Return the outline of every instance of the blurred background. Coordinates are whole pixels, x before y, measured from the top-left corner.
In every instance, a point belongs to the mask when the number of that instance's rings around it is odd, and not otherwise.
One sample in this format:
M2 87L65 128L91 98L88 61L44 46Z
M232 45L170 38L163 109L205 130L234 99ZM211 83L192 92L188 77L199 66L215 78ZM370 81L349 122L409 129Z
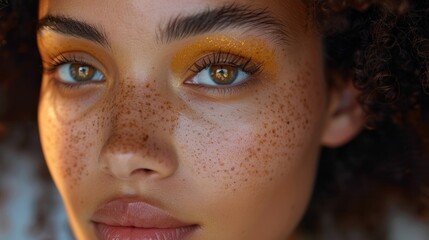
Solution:
M51 179L43 158L38 137L36 112L40 81L42 71L39 57L36 50L35 31L37 15L37 1L26 0L22 1L14 0L10 1L0 0L0 239L11 240L38 239L42 240L55 239L63 240L72 239L65 212L59 195Z

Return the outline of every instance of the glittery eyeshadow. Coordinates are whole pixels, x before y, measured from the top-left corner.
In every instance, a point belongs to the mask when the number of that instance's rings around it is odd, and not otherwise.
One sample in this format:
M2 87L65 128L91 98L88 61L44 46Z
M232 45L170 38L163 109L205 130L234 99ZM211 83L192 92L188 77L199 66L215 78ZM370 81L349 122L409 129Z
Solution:
M176 53L173 58L171 64L171 68L174 74L182 78L185 76L191 66L200 58L207 54L214 52L224 52L248 58L257 63L262 65L264 71L268 73L275 74L277 71L277 66L275 58L275 53L274 49L270 48L266 42L260 39L252 38L240 39L224 36L208 36L196 40L187 45Z

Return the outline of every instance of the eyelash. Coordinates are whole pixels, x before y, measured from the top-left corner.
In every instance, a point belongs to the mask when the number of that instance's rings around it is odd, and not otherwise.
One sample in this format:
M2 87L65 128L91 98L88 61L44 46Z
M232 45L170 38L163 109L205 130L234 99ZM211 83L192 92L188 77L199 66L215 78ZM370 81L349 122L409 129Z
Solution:
M255 74L261 69L262 65L254 63L251 58L246 58L226 52L215 52L202 57L198 60L191 66L189 70L195 73L197 73L211 66L216 65L228 65L236 67L241 69L246 72L250 74Z
M209 94L220 95L232 95L247 87L255 81L255 76L262 71L262 64L256 64L251 58L247 58L226 52L219 51L208 54L202 57L193 64L189 69L194 75L211 66L218 65L229 65L240 69L250 75L248 80L238 85L232 86L218 87L196 86L191 86L201 91L205 91ZM92 67L94 66L82 57L73 54L69 55L60 54L56 57L52 57L50 61L44 62L46 64L45 73L52 75L57 71L60 66L64 64L77 63L87 65ZM54 76L51 76L55 83L67 89L76 89L85 84L92 84L90 83L82 83L78 84L68 83L58 80Z
M44 70L46 74L51 75L51 78L55 84L67 89L77 89L86 84L94 84L92 83L84 83L76 84L64 82L54 78L56 77L52 76L58 69L61 65L65 64L76 63L86 65L93 67L93 65L87 61L84 57L78 56L73 54L69 55L60 54L56 57L51 57L52 60L43 62L46 64L45 70Z
M229 52L217 51L204 56L195 62L188 70L192 72L195 75L202 71L211 66L218 65L227 65L235 67L240 69L250 75L249 77L250 79L241 84L229 87L218 87L196 86L192 86L200 90L208 92L209 94L232 95L237 92L249 86L256 81L255 76L261 72L264 64L256 64L252 59L236 55Z
M61 54L57 57L53 58L51 58L52 60L44 63L48 64L47 65L46 69L46 73L51 74L55 72L59 66L64 65L62 64L76 63L80 63L92 66L91 64L90 64L82 58L78 58L78 57L74 55L69 56L63 55L65 54Z

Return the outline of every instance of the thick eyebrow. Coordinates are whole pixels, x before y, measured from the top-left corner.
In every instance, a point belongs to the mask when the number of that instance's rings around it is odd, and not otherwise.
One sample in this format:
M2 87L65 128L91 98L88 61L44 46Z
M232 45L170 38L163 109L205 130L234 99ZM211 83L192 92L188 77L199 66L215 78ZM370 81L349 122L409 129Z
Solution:
M283 43L287 43L289 38L285 25L273 16L273 14L266 9L256 9L246 5L240 5L233 3L212 9L208 9L202 12L188 16L179 15L167 22L167 24L160 26L157 33L157 40L163 43L168 43L172 41L182 39L196 35L203 34L209 32L221 30L227 28L241 28L244 30L259 30L263 35L267 35L273 38L276 42Z
M105 47L110 47L109 42L105 33L102 28L68 17L64 16L58 16L48 15L38 21L37 32L39 33L46 29L54 31L60 33L86 39L97 43Z

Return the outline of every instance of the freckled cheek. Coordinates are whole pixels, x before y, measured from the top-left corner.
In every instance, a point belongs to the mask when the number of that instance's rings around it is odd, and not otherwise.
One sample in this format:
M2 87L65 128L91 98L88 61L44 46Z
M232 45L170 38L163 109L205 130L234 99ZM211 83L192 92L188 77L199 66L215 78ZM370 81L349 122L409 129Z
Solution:
M42 96L50 107L50 111L55 114L59 121L66 122L76 121L83 117L96 108L100 107L102 103L106 101L105 95L107 88L107 86L103 84L95 84L81 87L80 89L63 89L55 84L53 81L44 80L45 82L45 87L42 92Z
M289 77L274 84L266 85L258 91L252 94L252 98L243 100L241 105L230 104L226 106L212 104L211 108L200 106L193 110L202 114L192 118L180 118L175 134L176 141L180 143L179 154L181 159L197 178L207 179L219 190L227 189L233 191L246 185L258 185L262 186L269 181L274 181L285 178L290 172L307 164L314 164L319 149L320 127L322 116L324 97L321 93L323 89L323 84L311 82L321 80L307 76L303 76L297 73L294 78Z
M288 148L286 139L280 139L280 135L285 136L287 129L279 126L275 126L268 128L264 128L263 125L256 122L244 122L238 119L232 121L228 119L224 126L218 125L214 126L208 121L194 122L184 123L190 119L179 119L179 127L176 131L175 137L176 141L180 143L179 154L182 163L185 164L185 168L190 169L196 177L209 180L217 190L226 190L235 191L245 185L264 184L268 181L272 181L286 165L288 160ZM189 128L183 126L193 126Z
M185 171L189 171L187 175L191 177L193 186L192 194L204 200L197 204L194 203L193 207L202 211L213 218L213 223L221 229L226 229L225 224L232 226L258 224L251 219L269 219L277 223L283 222L287 219L291 219L291 224L299 218L310 192L315 166L316 147L306 148L296 145L294 140L301 138L298 129L293 123L283 124L287 119L287 111L280 115L281 106L273 106L276 110L277 114L269 113L273 108L260 112L261 118L255 118L244 121L238 117L232 121L231 117L224 121L225 125L215 125L211 122L203 120L192 120L184 118L179 119L179 127L176 131L175 140L181 143L178 154L181 166ZM302 153L309 149L314 154L306 156ZM226 212L230 213L227 220L222 214ZM280 229L287 229L282 223ZM243 211L243 209L252 209L252 211ZM189 129L185 126L194 126ZM225 116L233 116L229 114Z
M47 99L42 99L39 106L39 125L43 149L49 168L60 191L64 194L73 196L72 191L78 191L82 184L82 182L86 181L90 175L90 169L94 167L96 163L94 160L98 154L99 145L96 141L101 138L101 133L99 130L101 126L97 116L94 115L76 119L72 118L65 118L65 116L75 116L75 113L70 111L59 116L59 112L54 104Z

